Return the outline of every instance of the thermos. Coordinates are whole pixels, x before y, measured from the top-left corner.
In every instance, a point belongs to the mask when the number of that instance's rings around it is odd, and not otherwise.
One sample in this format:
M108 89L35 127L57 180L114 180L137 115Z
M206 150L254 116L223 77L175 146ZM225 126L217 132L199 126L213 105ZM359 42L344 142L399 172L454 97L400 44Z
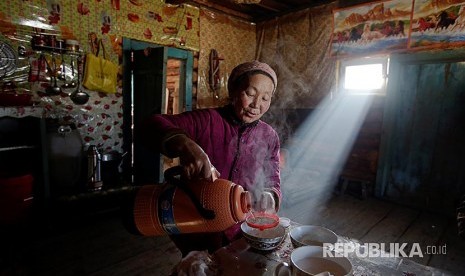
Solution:
M87 154L88 164L88 186L90 190L101 190L103 183L101 177L101 155L96 146L92 145L88 148Z
M212 232L222 231L245 219L251 208L251 196L243 187L227 180L217 179L213 182L206 180L191 181L185 183L175 177L169 176L171 168L164 172L167 183L141 186L137 191L132 206L133 210L132 217L137 232L145 236L170 235L185 233Z

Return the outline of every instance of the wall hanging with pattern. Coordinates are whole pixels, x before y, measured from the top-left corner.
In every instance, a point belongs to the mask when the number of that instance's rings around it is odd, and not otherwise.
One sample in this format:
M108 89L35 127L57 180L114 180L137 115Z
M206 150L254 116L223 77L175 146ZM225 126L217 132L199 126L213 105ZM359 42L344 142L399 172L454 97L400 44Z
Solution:
M465 46L465 0L393 0L375 2L342 9L333 10L333 30L331 44L331 55L336 57L360 55L368 55L382 53L389 53L404 50L439 49L454 48Z
M465 0L450 0L446 1L428 0L415 0L413 13L409 47L412 49L427 49L461 47L465 46Z
M331 44L331 56L366 55L377 53L396 51L406 49L408 45L408 38L413 5L413 1L397 0L375 2L342 9L337 9L333 11L333 30Z

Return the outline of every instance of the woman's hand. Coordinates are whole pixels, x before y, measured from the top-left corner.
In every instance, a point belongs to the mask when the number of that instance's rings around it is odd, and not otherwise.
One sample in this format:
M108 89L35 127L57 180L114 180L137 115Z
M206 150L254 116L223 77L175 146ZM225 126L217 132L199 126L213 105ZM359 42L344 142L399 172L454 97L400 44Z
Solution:
M214 167L211 163L207 155L199 145L185 135L177 135L174 137L170 138L166 143L165 147L172 153L180 158L180 164L183 168L182 176L189 180L196 179L210 179L213 181L219 177L219 173Z

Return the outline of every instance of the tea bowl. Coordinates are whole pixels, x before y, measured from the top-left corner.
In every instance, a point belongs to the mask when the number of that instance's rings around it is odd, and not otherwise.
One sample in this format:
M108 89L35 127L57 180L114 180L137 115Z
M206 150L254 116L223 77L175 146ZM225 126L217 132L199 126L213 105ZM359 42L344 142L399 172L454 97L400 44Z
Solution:
M285 229L282 225L278 224L278 225L272 228L264 229L263 230L249 226L245 221L241 225L242 234L247 242L252 248L263 251L267 251L272 250L279 246L283 240L285 236Z
M313 275L324 276L328 276L332 275L337 276L347 276L353 274L353 267L349 259L338 253L333 252L329 255L325 255L325 251L328 250L320 246L302 246L292 251L290 258L290 264L282 262L275 267L274 275L283 275L283 274L296 276L308 276Z
M308 245L318 246L322 246L326 243L334 244L337 243L338 238L336 234L332 231L326 228L321 226L309 225L302 225L294 228L290 231L289 235L292 243L295 248Z

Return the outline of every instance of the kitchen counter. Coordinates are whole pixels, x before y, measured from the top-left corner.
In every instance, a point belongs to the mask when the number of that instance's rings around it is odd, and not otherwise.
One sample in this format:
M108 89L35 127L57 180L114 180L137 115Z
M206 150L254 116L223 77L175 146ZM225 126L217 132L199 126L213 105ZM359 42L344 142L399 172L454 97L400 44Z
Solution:
M44 114L45 111L43 107L37 106L21 106L19 107L0 107L0 117L4 117L8 116L9 117L20 118L29 116L34 117L43 118L45 113Z

